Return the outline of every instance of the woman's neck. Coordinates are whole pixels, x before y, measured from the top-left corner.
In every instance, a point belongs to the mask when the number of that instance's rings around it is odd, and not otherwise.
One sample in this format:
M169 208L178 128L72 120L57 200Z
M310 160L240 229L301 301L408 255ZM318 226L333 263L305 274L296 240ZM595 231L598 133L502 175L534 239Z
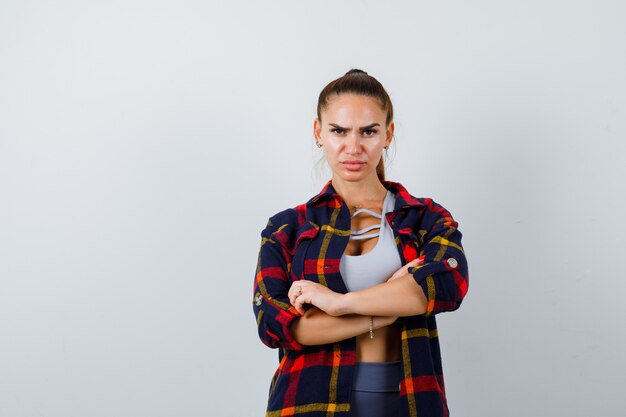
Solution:
M337 194L341 196L352 211L355 209L361 208L373 205L378 206L384 199L387 191L376 175L376 177L367 181L349 182L340 180L335 177L332 180L332 185Z

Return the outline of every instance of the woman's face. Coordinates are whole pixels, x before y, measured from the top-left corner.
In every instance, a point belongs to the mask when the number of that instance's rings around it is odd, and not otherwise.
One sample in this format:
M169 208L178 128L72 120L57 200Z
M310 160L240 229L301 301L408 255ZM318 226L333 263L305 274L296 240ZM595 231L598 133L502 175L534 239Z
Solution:
M341 94L330 99L326 107L321 113L321 120L316 119L314 123L314 136L318 143L322 145L326 160L333 173L333 177L352 182L377 179L376 167L380 160L384 147L390 144L393 134L394 126L393 122L386 126L387 113L381 107L377 100L369 96L350 94Z

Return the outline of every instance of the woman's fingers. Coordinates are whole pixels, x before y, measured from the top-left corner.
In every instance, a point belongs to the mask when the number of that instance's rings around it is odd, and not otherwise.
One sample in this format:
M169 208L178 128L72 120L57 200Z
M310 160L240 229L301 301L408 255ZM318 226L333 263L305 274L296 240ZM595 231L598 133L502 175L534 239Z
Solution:
M304 314L304 309L303 305L308 302L311 302L305 296L304 292L308 284L303 280L293 282L289 290L288 295L290 302L296 309L296 310L302 314Z
M422 259L421 258L417 258L409 262L396 271L387 281L391 281L400 277L408 274L408 269L415 266L419 265L422 261Z
M298 296L297 296L293 304L296 309L300 314L304 315L305 311L304 308L304 304L309 303L310 305L310 300L308 300L306 295L302 294Z
M294 286L293 283L288 292L288 297L291 304L293 305L295 301L295 295L296 291Z
M304 314L305 312L304 308L304 304L312 304L312 296L307 290L306 294L304 291L308 288L304 286L298 286L295 291L293 295L293 299L292 304L296 309L299 313Z
M422 262L422 259L418 258L415 259L405 265L408 272L408 268L411 267L416 266Z
M290 301L291 304L294 305L295 301L298 296L302 294L304 284L300 281L297 281L293 282L288 292L288 297Z
M337 294L325 286L311 281L302 280L293 283L288 293L288 295L290 302L296 309L299 313L304 314L304 304L309 304L317 306L320 309L332 315L333 302L336 301Z

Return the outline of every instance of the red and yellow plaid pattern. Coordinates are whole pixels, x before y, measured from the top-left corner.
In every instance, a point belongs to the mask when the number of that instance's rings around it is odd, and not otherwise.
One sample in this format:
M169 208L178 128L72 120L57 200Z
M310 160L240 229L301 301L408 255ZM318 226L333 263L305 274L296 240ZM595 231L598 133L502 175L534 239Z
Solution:
M261 341L269 347L279 348L279 365L271 380L266 417L330 417L348 416L356 353L356 338L351 338L332 344L304 347L294 339L289 327L299 315L289 302L287 295L292 281L305 279L320 283L339 293L348 292L339 273L339 262L349 240L351 216L348 209L329 181L320 193L304 204L272 216L263 232L254 285L253 306ZM441 417L449 414L447 405L435 315L440 312L457 310L468 290L468 269L457 224L447 210L430 199L414 198L400 183L384 182L385 187L397 195L394 211L387 214L403 264L420 257L420 264L410 271L427 296L427 312L422 315L399 318L402 325L402 363L404 376L400 384L401 410L399 417Z

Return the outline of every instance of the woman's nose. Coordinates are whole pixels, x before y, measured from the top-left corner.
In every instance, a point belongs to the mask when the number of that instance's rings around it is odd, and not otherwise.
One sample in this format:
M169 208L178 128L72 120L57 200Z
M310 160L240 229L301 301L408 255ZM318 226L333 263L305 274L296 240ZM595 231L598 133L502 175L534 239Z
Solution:
M360 140L357 134L356 133L352 133L347 136L346 141L346 153L351 154L356 154L360 153L361 147Z

